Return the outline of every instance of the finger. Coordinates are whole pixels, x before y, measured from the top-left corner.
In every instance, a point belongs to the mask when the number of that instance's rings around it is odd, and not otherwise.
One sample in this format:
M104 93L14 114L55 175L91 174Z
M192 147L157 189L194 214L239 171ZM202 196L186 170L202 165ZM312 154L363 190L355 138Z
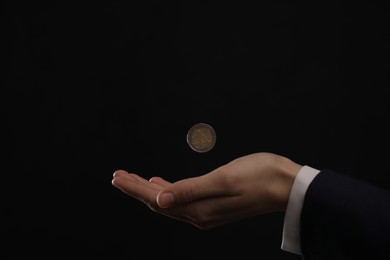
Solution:
M137 178L130 178L118 175L112 180L112 184L126 194L132 197L141 201L146 204L150 204L156 206L157 204L156 200L157 195L161 189L154 184L147 181L146 182L138 180Z
M118 170L114 172L113 177L113 178L120 177L118 176L131 180L137 180L144 183L148 182L147 180L141 177L136 174L127 172L128 171L122 170Z
M113 176L114 178L121 177L128 179L129 181L133 181L143 183L147 185L150 185L157 190L161 190L162 189L161 185L156 184L152 182L151 185L149 181L143 178L136 174L132 173L128 173L127 171L123 170L118 170L114 172ZM113 185L115 182L113 179Z
M161 186L162 187L168 187L166 186L173 184L169 182L160 177L152 177L149 181L149 182L157 184Z

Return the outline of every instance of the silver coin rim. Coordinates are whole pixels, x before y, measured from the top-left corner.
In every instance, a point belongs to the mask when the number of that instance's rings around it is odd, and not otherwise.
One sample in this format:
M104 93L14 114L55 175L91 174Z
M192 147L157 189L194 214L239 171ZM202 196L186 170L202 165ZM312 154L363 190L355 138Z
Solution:
M206 123L198 123L196 124L195 124L188 130L186 138L187 142L191 149L195 151L200 153L204 153L209 151L214 148L214 147L216 143L216 133L214 128L210 125ZM212 145L211 145L205 149L198 149L192 145L190 141L190 137L194 129L200 128L201 127L206 127L210 129L212 133Z

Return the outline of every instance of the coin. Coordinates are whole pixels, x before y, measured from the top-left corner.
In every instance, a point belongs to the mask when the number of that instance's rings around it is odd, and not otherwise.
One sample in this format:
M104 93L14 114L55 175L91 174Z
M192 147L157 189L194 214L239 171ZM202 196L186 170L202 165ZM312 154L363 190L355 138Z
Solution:
M209 125L205 123L198 123L196 124L190 128L187 134L187 142L189 145L194 151L202 153L210 151L215 145L216 141L216 134L213 128Z

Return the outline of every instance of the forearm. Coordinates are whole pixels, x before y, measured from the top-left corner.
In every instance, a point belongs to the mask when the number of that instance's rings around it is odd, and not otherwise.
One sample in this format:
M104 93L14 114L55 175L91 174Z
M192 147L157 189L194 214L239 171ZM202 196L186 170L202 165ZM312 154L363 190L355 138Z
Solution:
M320 255L332 257L342 255L351 257L354 259L360 259L366 256L364 259L383 259L389 257L390 253L390 247L387 245L390 240L390 192L352 178L348 176L342 175L329 170L323 170L311 184L307 192L302 213L302 251L304 255Z

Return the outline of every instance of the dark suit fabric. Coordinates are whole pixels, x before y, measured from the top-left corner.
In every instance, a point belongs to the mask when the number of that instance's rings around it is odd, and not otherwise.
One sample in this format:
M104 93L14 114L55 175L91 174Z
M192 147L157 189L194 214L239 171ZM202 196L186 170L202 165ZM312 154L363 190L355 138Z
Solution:
M307 191L301 217L301 240L303 259L307 260L318 259L390 259L390 192L386 190L360 180L328 170L322 170L310 185Z

